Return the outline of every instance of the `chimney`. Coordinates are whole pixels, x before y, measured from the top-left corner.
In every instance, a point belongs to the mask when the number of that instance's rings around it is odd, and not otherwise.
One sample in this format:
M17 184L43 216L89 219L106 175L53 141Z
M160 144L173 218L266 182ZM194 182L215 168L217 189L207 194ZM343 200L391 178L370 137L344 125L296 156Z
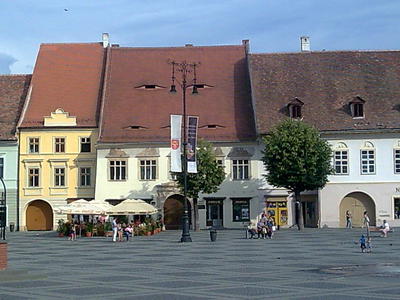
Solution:
M246 56L249 52L249 40L247 39L243 40L242 39L242 44L245 48L245 50Z
M109 45L109 35L108 33L104 33L103 32L102 37L103 48L107 48Z
M310 48L310 38L307 36L303 36L300 38L301 42L301 50L302 52L306 52L311 51Z

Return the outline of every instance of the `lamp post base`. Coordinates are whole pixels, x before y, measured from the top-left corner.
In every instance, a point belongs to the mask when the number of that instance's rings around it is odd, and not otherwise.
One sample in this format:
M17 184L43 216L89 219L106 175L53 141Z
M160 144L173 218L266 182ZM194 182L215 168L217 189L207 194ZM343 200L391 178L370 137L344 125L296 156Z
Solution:
M192 240L190 236L189 229L189 219L187 213L184 213L183 218L182 216L183 229L182 233L181 242L192 242Z

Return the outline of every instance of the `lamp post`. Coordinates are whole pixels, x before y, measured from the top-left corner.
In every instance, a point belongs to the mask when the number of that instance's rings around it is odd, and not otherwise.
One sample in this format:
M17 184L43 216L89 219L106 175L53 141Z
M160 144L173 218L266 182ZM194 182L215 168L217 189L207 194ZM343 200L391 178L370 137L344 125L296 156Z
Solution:
M2 176L1 178L0 176L0 180L2 183L4 191L2 199L0 201L0 208L1 222L0 227L2 239L5 240L6 238L6 196L7 192L5 183Z
M170 63L172 67L172 82L170 90L171 93L177 93L176 88L175 81L178 83L182 90L183 114L183 164L184 186L184 212L182 218L182 233L181 242L191 242L192 240L190 236L189 229L189 221L187 197L187 142L186 101L186 91L188 87L193 86L192 94L198 94L196 83L196 68L200 63L189 63L185 61L180 62L172 61ZM175 76L175 71L180 72L182 77L180 82ZM190 73L193 73L192 84L188 84L188 77Z

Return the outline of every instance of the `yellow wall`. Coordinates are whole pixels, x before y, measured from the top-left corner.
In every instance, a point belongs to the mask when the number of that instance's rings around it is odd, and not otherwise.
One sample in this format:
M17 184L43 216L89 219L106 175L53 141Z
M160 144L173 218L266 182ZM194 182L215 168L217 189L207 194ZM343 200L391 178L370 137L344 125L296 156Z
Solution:
M98 135L98 129L77 129L65 128L57 129L47 128L42 130L22 129L19 138L20 143L19 186L20 203L21 229L24 229L26 224L26 210L30 202L34 200L42 200L47 202L54 210L59 206L67 204L66 198L94 198L95 190L96 164L96 152L95 145ZM79 171L81 167L91 167L91 183L90 187L79 187ZM34 167L40 168L40 173L39 188L33 188L28 186L28 169ZM65 187L55 187L54 180L54 168L65 167ZM54 137L61 137L65 138L65 153L55 153ZM90 137L91 141L91 153L80 152L80 142L82 137ZM39 137L39 153L29 153L29 138ZM65 216L54 213L54 229L57 225L58 218L65 218Z

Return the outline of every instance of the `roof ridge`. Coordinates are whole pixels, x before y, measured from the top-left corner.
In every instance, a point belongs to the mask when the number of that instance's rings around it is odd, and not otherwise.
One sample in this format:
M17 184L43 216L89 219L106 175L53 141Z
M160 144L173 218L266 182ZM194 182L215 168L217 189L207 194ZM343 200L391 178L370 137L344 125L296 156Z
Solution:
M265 53L267 52L259 53L250 53L250 55L277 55L296 54L304 54L304 55L324 53L366 53L393 52L400 52L400 50L327 50L329 51L324 50L320 50L318 51L311 51L283 52L271 52Z
M102 43L100 42L86 42L88 43L80 42L69 42L71 43L65 42L62 42L58 43L42 43L39 45L93 45L97 44L102 45Z
M151 49L157 50L176 49L180 49L207 48L242 48L246 46L242 45L214 45L196 46L193 45L189 46L179 46L159 47L120 47L122 46L114 47L110 47L113 49L132 50L153 50Z
M0 74L0 77L15 77L22 76L20 77L25 76L32 76L32 74Z

